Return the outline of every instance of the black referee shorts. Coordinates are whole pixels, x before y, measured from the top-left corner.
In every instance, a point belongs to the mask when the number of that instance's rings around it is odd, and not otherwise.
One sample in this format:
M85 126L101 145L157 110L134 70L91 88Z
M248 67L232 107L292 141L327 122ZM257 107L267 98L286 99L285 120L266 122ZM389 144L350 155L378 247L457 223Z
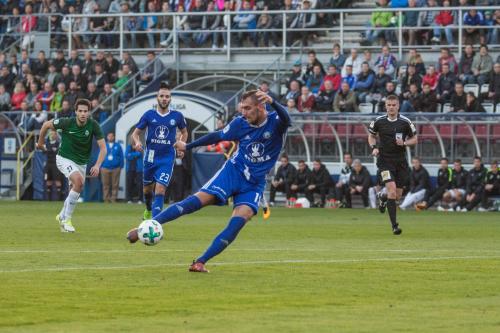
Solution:
M390 182L395 182L397 188L404 188L408 187L410 178L410 170L408 164L406 160L385 160L382 158L377 159L377 165L381 180L383 184Z

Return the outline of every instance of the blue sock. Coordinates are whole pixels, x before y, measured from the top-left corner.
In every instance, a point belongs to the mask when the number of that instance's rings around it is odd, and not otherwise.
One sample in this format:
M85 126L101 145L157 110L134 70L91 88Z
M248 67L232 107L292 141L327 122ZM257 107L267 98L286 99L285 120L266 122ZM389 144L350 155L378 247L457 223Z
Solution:
M246 221L243 217L235 216L230 219L229 223L223 231L215 238L213 242L203 255L196 260L199 262L205 263L209 260L223 251L228 245L232 243L237 236L240 231L245 225Z
M152 207L152 214L153 218L162 211L164 202L164 194L155 194Z
M191 195L182 201L173 204L163 211L156 216L155 215L155 220L162 224L174 220L183 215L192 213L200 209L202 206L201 202L197 196Z

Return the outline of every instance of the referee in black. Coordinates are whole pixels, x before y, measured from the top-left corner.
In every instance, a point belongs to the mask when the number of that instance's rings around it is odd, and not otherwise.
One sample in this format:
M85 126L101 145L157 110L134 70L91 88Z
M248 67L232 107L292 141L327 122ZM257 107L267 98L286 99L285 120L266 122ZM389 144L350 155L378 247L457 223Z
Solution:
M408 163L406 159L406 147L415 145L417 141L416 129L413 123L406 117L399 114L399 110L400 106L398 97L394 95L389 95L386 99L385 103L387 114L378 117L370 123L369 130L368 142L372 150L372 155L377 157L377 165L380 175L382 181L385 185L387 192L387 198L381 198L381 211L384 212L386 199L387 208L392 226L393 235L398 235L402 233L397 222L396 215L396 200L400 199L402 195L403 189L408 184L410 173ZM377 135L379 139L379 144L377 144Z

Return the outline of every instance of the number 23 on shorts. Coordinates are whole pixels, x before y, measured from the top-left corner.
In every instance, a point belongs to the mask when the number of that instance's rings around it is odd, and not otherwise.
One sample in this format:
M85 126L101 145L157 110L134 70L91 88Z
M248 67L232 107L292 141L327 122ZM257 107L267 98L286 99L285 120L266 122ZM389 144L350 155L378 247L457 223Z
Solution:
M168 183L170 176L168 173L161 172L163 173L160 174L159 181L162 181Z

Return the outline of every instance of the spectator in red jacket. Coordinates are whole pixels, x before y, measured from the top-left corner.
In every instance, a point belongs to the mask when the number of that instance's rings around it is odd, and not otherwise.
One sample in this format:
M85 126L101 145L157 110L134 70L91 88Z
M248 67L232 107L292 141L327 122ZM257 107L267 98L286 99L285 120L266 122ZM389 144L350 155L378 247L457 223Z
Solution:
M312 94L307 86L303 86L301 89L301 96L299 96L297 103L297 108L299 112L312 112L315 105L315 96Z
M427 74L423 77L422 82L422 87L423 87L427 84L428 84L433 92L436 88L438 83L439 78L439 74L436 71L434 66L433 65L429 65L427 69Z
M30 45L34 40L35 36L31 32L35 31L37 24L37 17L32 15L33 10L32 9L32 5L28 3L25 7L25 15L21 19L21 31L24 35L22 42L22 49L28 49Z
M341 76L337 71L337 67L334 65L329 65L327 75L323 78L323 83L320 88L320 91L325 91L325 82L329 80L332 84L333 88L334 91L338 91L340 87L341 80Z
M25 88L22 82L17 82L14 89L14 92L11 98L11 105L13 110L16 111L21 109L21 104L24 100L26 96Z
M454 24L455 18L454 13L450 10L444 10L439 12L439 14L435 17L435 21L436 25L434 27L434 31L432 41L440 44L441 38L441 33L444 29L448 45L454 45L453 32L451 27L449 26ZM443 3L443 7L450 7L450 1L446 0Z

